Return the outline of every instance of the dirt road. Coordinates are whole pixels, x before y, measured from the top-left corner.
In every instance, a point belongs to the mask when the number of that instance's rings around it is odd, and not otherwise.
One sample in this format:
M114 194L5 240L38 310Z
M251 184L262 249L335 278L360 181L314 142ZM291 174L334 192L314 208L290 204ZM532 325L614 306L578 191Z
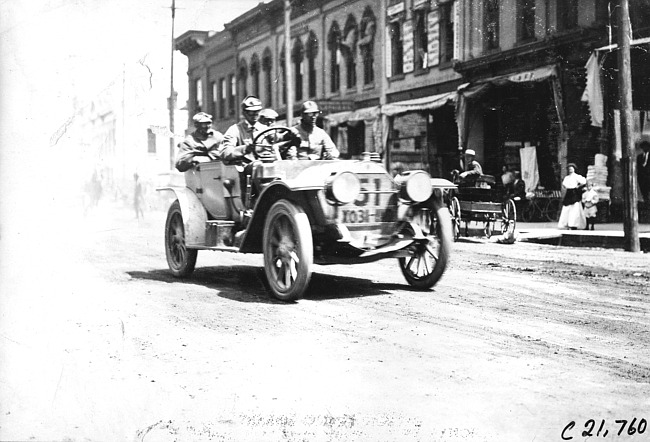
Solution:
M130 212L101 208L83 221L60 220L37 235L10 236L11 259L2 261L0 440L147 441L471 441L650 440L650 366L650 257L605 249L562 248L524 243L509 245L456 242L451 264L439 284L430 292L411 292L393 261L356 266L317 267L309 293L297 303L285 304L271 299L265 289L260 256L202 252L191 280L177 281L167 273L162 244L164 213L148 213L145 221L134 221ZM620 435L617 420L628 420ZM19 226L17 232L31 232L30 226ZM593 426L592 436L581 434Z

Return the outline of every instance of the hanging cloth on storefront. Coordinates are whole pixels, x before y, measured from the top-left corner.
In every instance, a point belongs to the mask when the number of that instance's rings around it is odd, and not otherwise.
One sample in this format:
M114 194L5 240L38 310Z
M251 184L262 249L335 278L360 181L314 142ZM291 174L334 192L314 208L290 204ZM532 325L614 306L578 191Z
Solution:
M603 95L601 81L601 67L597 51L594 51L585 66L587 79L586 80L586 87L581 98L581 102L587 102L589 106L592 126L597 127L602 127L604 115L603 110Z
M524 180L526 188L526 192L534 192L539 183L539 172L537 159L536 146L531 146L528 142L525 146L519 149L520 153L521 173L522 179Z
M394 116L403 113L438 109L447 104L453 103L456 99L457 93L456 91L449 92L425 97L387 104L381 107L381 113L388 116Z

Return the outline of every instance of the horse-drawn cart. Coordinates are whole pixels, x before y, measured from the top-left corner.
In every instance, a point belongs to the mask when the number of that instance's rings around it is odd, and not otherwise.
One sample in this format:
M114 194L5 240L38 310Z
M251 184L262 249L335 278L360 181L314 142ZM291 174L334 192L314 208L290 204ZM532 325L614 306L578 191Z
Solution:
M452 225L454 238L459 239L461 232L461 222L464 222L465 237L469 235L469 226L470 222L482 223L485 236L489 238L497 228L498 223L501 234L514 233L516 225L516 207L513 200L505 196L503 190L496 187L494 177L487 175L482 175L476 180L470 183L459 182L457 189L451 191L448 204L452 220Z

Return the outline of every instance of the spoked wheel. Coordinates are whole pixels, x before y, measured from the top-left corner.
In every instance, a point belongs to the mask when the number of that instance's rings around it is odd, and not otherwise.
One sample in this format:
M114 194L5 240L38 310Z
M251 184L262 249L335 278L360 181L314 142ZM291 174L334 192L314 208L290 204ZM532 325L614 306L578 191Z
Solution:
M561 207L561 203L559 199L549 199L545 212L548 221L557 222L559 219L560 211Z
M447 264L452 244L452 229L449 211L446 207L440 207L434 213L424 209L429 213L430 227L420 226L423 232L429 231L426 241L414 245L412 256L405 258L399 258L400 268L408 284L419 290L425 290L433 287L443 274ZM420 224L418 218L414 218L414 222Z
M194 271L198 252L196 249L189 249L186 247L184 227L182 214L179 202L176 200L170 207L166 220L165 231L165 248L168 265L173 275L179 277L184 277L188 276Z
M510 234L514 233L516 226L516 218L517 214L516 209L516 205L512 199L509 199L503 203L502 209L502 213L501 230L502 234L510 233Z
M459 201L457 197L452 197L450 201L449 209L451 218L452 236L454 241L460 237L461 231L461 214L460 205Z
M302 297L310 281L313 258L313 248L311 228L307 215L301 208L286 200L279 200L271 208L265 221L263 240L263 248L265 273L271 290L275 297L284 301L292 301Z

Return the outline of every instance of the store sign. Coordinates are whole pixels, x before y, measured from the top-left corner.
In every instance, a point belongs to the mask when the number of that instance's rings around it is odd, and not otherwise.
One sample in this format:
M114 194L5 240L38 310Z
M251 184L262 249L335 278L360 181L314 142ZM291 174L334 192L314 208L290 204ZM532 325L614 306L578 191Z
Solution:
M429 4L429 0L414 0L413 7L415 9L423 8Z
M439 64L439 47L440 43L439 20L439 13L437 9L428 14L428 27L427 31L428 37L428 43L427 47L428 57L428 66L435 66Z
M387 14L388 16L392 16L396 15L405 10L405 6L403 1L387 8Z
M525 82L545 80L546 79L553 75L553 65L544 67L511 75L508 79L513 82Z
M403 23L403 72L406 73L412 72L414 69L414 49L413 30L413 26L412 21L408 20Z

